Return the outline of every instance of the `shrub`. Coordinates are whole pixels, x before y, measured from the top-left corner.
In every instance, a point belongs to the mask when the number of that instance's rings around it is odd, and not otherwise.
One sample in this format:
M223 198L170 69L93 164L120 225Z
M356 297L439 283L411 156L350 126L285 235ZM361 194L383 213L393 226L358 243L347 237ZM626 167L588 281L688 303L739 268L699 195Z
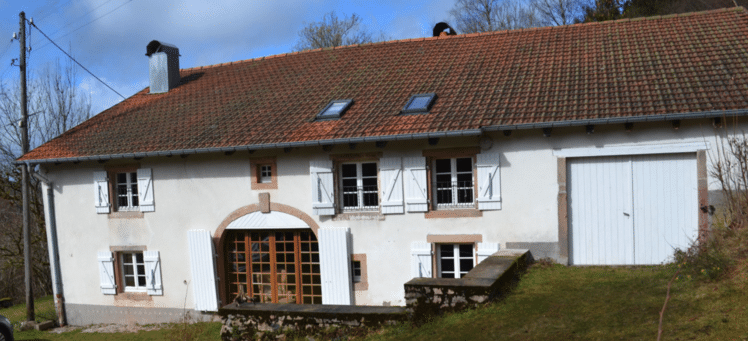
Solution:
M725 137L716 136L720 142L716 143L715 151L709 154L711 162L710 176L716 179L721 188L721 201L715 215L714 209L705 208L712 214L712 225L709 235L700 237L701 242L694 241L687 250L676 250L674 254L674 265L681 270L681 277L692 279L718 280L722 277L731 273L741 261L748 259L748 136L744 133L734 133L730 134L725 130Z

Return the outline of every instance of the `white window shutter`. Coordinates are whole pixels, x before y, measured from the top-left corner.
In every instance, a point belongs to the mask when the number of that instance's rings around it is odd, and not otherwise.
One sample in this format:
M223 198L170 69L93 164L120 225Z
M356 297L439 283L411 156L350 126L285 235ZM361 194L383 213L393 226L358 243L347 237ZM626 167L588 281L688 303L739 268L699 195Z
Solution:
M162 281L161 274L161 265L159 257L159 251L143 251L143 255L144 259L146 274L146 281L147 293L150 295L163 295Z
M117 286L116 286L114 269L113 262L114 264L114 259L111 252L107 251L101 251L97 253L98 259L98 263L100 278L100 287L103 294L109 295L113 295L117 293L116 290Z
M139 206L141 212L151 212L155 211L154 202L152 173L150 168L146 168L137 170L138 192Z
M334 193L333 168L332 161L326 160L322 161L311 161L310 164L311 188L312 192L312 202L313 214L318 215L335 215L334 201Z
M402 167L402 160L399 156L392 158L386 158L380 159L380 170L382 189L382 200L381 205L383 214L400 214L404 213L403 198Z
M106 171L95 171L93 174L94 182L95 206L97 213L110 213L109 191L108 180Z
M403 159L405 190L405 200L408 212L428 212L428 192L427 186L428 182L426 168L426 157L408 157Z
M325 227L318 230L321 279L322 299L322 304L343 305L348 305L352 304L352 290L350 262L350 254L348 240L349 228L345 227Z
M195 310L202 311L218 311L218 300L215 267L215 260L212 239L208 231L204 230L190 230L188 233L188 246L190 257L190 265L192 276L192 288L195 304Z
M477 155L477 162L476 166L477 170L478 192L478 209L483 210L501 210L501 204L500 171L500 155L497 153L481 153Z
M417 278L421 277L428 278L432 278L432 247L431 243L425 242L413 242L411 245L411 273L412 277Z
M477 258L478 264L496 252L499 251L500 247L499 243L495 243L479 242L477 245Z

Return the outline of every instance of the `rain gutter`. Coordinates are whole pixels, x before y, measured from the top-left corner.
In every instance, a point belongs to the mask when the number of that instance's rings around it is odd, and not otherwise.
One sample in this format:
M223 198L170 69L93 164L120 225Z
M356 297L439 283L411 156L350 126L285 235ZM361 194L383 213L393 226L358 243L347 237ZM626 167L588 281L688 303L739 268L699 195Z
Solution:
M435 132L362 137L275 143L213 148L204 148L117 154L33 160L13 161L14 164L28 163L35 164L98 161L104 161L116 159L138 159L148 157L164 157L214 153L230 153L242 151L252 151L268 149L278 149L300 147L307 147L374 142L401 141L422 139L479 136L487 132L549 128L626 123L630 123L698 119L721 117L743 116L748 115L748 108L738 110L726 110L671 114L652 115L629 117L617 117L598 119L560 121L507 125L488 126L475 129Z

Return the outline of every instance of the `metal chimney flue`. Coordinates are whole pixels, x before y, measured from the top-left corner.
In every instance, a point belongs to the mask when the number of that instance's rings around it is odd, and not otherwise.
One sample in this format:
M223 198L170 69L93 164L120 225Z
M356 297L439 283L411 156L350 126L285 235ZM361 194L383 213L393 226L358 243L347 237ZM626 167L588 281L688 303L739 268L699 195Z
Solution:
M179 67L179 51L176 46L153 40L147 46L147 52L146 54L149 58L149 67L150 93L165 93L179 85L180 80Z

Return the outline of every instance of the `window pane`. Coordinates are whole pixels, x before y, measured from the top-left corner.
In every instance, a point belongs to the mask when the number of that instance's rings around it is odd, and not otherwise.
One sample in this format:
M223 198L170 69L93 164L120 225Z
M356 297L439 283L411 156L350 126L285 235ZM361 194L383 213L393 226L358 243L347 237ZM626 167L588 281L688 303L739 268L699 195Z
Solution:
M346 178L353 177L354 179L357 175L356 164L343 164L341 168L342 170L342 176Z
M130 181L133 183L137 183L137 173L135 172L129 173L130 175Z
M346 207L358 207L358 196L355 192L354 194L344 194L343 201L343 206Z
M133 207L138 206L139 206L139 203L137 195L133 195L132 198L132 203Z
M427 96L418 96L413 98L406 109L407 110L426 110L431 98L430 94Z
M442 278L455 278L453 273L442 273Z
M454 245L452 244L441 244L440 247L441 256L442 258L449 257L454 257Z
M456 168L457 172L472 172L472 162L471 158L459 158L457 159L456 160Z
M138 286L143 287L147 286L146 285L146 277L144 276L138 276Z
M141 253L136 253L134 254L137 263L142 264L143 262L143 254Z
M132 287L136 286L135 285L135 281L133 277L125 277L125 286Z
M123 184L127 182L127 173L118 173L117 176L117 183L119 184Z
M118 207L127 207L128 205L127 198L126 196L124 197L118 197L117 204L118 202Z
M133 272L134 268L130 265L126 265L123 267L124 273L126 276L133 275Z
M376 191L377 189L377 179L375 178L365 178L361 180L365 191Z
M474 198L472 187L468 189L462 189L458 190L458 203L472 203Z
M473 244L462 244L460 245L459 246L459 251L460 257L472 257L474 248Z
M452 186L451 181L451 176L448 174L444 174L440 175L437 175L436 178L437 184L437 188L448 188Z
M451 164L450 159L439 159L435 161L436 168L436 172L439 173L450 173L451 171Z
M441 262L441 270L444 272L452 272L455 270L454 266L455 264L453 259L442 259Z
M357 184L357 180L354 178L350 179L343 179L342 183L343 185L343 191L346 192L355 192L356 190Z
M437 204L447 204L452 203L452 190L448 188L446 189L438 189L437 192Z
M376 163L363 163L362 166L362 176L367 177L372 176L376 177L377 175L377 170Z
M461 259L460 262L460 269L462 273L465 273L470 271L473 267L473 260L471 259Z
M378 195L375 191L375 193L365 193L363 198L364 202L364 206L378 206Z
M463 173L461 174L457 174L457 176L458 186L463 187L468 187L472 186L472 182L473 176L472 178L472 173Z
M318 116L321 117L338 116L343 108L347 105L347 102L344 102L340 103L334 103L331 105L321 114Z
M145 270L144 265L138 265L137 267L137 271L138 275L142 275L145 274Z

